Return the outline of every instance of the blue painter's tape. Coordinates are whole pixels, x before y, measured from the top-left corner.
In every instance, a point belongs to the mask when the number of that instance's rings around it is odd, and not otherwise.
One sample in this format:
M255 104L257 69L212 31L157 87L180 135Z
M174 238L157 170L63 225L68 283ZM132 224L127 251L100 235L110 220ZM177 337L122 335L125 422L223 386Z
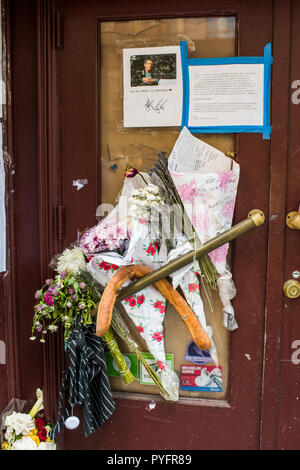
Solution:
M193 133L243 133L247 132L258 133L262 133L264 139L270 139L272 128L270 124L270 100L271 78L271 67L273 60L271 53L271 43L267 43L264 49L264 57L235 57L213 58L188 58L187 41L180 41L182 71L183 93L182 119L181 128L186 127ZM226 64L264 64L264 84L263 107L263 126L204 126L194 127L188 125L190 100L190 90L189 67L203 65L223 65Z
M188 58L187 44L185 40L180 42L181 58L182 76L183 88L183 94L182 117L182 127L187 126L189 113L189 98L190 92L189 81Z
M270 135L272 130L270 123L270 101L271 79L271 67L273 60L271 53L271 43L267 43L264 49L264 101L263 108L264 112L263 119L263 139L270 139Z

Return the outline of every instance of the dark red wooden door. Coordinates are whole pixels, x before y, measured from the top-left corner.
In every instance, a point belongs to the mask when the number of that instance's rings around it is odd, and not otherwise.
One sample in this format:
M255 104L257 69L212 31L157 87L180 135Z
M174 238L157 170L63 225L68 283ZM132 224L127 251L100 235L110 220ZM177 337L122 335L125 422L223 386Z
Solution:
M264 342L264 322L267 250L267 225L260 230L248 234L235 242L234 253L234 270L238 293L235 303L236 308L240 313L238 331L232 334L230 355L231 359L228 396L224 401L203 400L196 403L168 403L158 400L155 408L150 414L146 409L147 403L144 399L116 398L116 411L112 419L90 438L83 441L79 432L68 435L68 448L141 449L257 448L259 444L259 424ZM199 2L191 1L184 4L178 1L146 4L139 2L114 2L111 6L108 2L88 1L73 2L64 0L60 7L64 20L63 48L61 53L61 112L62 148L62 203L65 208L65 247L75 239L77 231L94 224L95 209L100 202L99 173L100 156L98 152L99 130L97 63L97 19L115 21L124 19L157 18L177 16L235 15L239 28L238 49L240 55L261 55L264 45L272 39L272 2L257 2L254 8L254 3L230 1ZM238 152L242 169L235 219L239 221L246 217L249 210L256 207L268 214L269 192L268 186L270 141L264 141L261 135L240 135L238 139ZM90 181L84 191L73 191L72 181L82 176ZM259 155L259 161L254 165L253 155ZM260 176L259 181L257 177L258 166Z
M234 242L234 260L233 271L238 294L234 302L235 309L239 312L239 328L231 334L229 385L225 400L199 400L195 402L180 400L176 404L157 399L156 408L149 413L146 409L147 400L134 397L116 397L116 411L112 418L89 439L83 438L81 431L64 431L61 437L64 448L75 449L244 449L275 448L277 441L279 350L277 339L281 338L280 327L282 296L282 279L289 274L284 272L284 260L285 206L281 199L286 190L285 181L279 185L281 171L287 176L287 120L281 112L288 113L288 96L277 91L283 86L288 90L290 76L284 67L289 48L289 35L282 27L282 22L290 27L289 21L292 5L283 6L283 2L261 1L248 2L235 0L189 1L183 3L178 0L162 3L155 0L149 3L116 1L112 3L93 0L62 0L48 7L46 2L41 2L40 18L43 39L47 44L47 34L54 33L55 43L53 49L49 47L49 62L41 63L41 70L52 70L52 85L43 84L48 93L51 123L59 129L59 137L51 128L48 132L55 144L49 147L52 155L51 167L57 176L49 175L51 190L50 199L65 209L65 233L58 232L62 242L48 242L52 247L67 246L76 239L77 231L93 225L100 198L99 109L99 51L97 26L100 21L115 21L154 18L213 16L235 16L237 24L237 53L243 56L261 56L265 43L273 41L274 64L273 68L272 117L273 131L271 141L262 139L260 134L239 134L236 141L241 174L235 213L235 223L245 218L251 209L258 208L266 214L266 224L259 229L248 233ZM58 9L63 14L63 38L50 20ZM72 182L83 176L89 182L84 191L73 191ZM55 400L55 386L47 377L48 396ZM289 234L291 251L296 250L298 233ZM284 435L284 403L279 411L281 431ZM295 204L295 188L289 204ZM276 362L271 362L274 349L277 354ZM53 361L56 353L50 350L49 357ZM270 374L266 368L268 359L271 366ZM275 288L276 269L280 271ZM281 263L275 261L276 253ZM286 446L281 439L279 446Z

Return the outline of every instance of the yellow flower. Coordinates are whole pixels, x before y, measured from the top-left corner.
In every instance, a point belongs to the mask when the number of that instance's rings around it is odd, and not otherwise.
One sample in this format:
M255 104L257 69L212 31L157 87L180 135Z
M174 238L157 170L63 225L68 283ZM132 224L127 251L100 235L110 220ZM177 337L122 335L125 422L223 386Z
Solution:
M1 446L2 448L2 450L8 450L10 446L10 444L6 441L4 441Z
M31 434L36 435L38 434L38 432L37 428L33 428L35 429L31 430Z
M29 435L29 436L36 444L38 446L40 442L40 439L31 431Z

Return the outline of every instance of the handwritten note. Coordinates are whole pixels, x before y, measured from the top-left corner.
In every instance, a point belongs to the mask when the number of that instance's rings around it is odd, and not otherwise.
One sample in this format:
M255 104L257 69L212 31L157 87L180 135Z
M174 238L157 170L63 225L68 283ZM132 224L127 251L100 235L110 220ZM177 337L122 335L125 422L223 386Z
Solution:
M201 170L202 173L210 173L219 171L230 170L231 168L231 160L220 151L194 136L190 132L185 126L179 136L169 158L169 167L170 171L179 173L187 171L197 171Z

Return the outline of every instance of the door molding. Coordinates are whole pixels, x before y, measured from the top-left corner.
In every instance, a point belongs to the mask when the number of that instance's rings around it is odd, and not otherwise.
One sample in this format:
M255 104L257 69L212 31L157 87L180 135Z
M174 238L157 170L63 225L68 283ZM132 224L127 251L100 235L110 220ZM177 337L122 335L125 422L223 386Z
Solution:
M40 280L42 285L47 277L53 277L53 272L49 267L50 260L57 253L61 252L63 248L62 243L57 237L58 229L57 210L61 202L61 186L60 182L61 166L61 152L60 137L61 133L60 116L59 71L61 50L56 49L56 39L55 19L59 1L53 0L37 0L37 33L38 55L37 59L38 81L38 150L39 198L39 224L40 246ZM46 411L49 416L55 417L57 413L57 398L61 383L62 372L64 365L63 341L60 334L48 336L45 346L43 359L44 371L44 383Z
M285 219L287 211L286 207L288 156L289 151L288 144L290 88L291 13L292 13L291 1L282 2L279 0L275 0L273 18L273 40L274 60L272 74L272 130L270 164L270 176L269 187L273 189L270 193L269 210L268 259L266 291L265 326L265 339L264 344L261 417L260 430L260 448L272 450L277 448L278 418L280 380L280 369L283 313L284 315L282 286L284 282L285 250L285 232L286 228Z

